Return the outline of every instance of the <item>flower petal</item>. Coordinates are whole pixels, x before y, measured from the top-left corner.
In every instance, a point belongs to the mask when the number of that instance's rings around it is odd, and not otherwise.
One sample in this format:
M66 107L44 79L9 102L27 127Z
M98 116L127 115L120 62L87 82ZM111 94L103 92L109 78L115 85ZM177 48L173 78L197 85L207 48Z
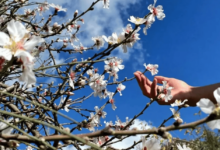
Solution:
M209 114L214 110L215 106L212 101L208 100L210 99L203 98L201 99L200 100L200 101L196 103L197 106L201 108L201 109L204 113Z
M213 93L215 98L218 104L219 103L220 105L220 88L217 88Z
M25 43L24 48L26 50L30 50L34 49L37 44L40 43L44 42L44 39L38 36L34 36L32 37L31 38L31 39Z
M207 125L213 130L216 129L220 129L220 120L218 119L219 120L215 120L208 122L207 121Z
M5 58L7 60L11 60L12 56L12 54L10 50L9 49L1 48L0 49L0 56Z
M20 41L24 36L27 32L28 34L28 32L25 28L23 24L17 21L11 20L7 25L7 29L9 32L11 38L16 42Z
M0 45L3 46L11 42L10 41L10 40L8 35L3 32L0 32Z

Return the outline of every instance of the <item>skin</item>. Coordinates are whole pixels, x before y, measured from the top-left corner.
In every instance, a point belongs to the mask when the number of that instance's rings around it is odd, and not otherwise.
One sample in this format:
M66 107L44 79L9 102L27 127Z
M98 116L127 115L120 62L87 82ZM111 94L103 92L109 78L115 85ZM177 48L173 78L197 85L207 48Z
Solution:
M215 105L217 103L214 97L213 92L213 91L219 87L220 87L220 83L210 85L206 86L198 87L194 87L189 85L185 82L181 80L173 78L171 78L160 76L155 76L153 82L149 80L146 76L139 71L138 71L134 73L135 76L140 88L141 88L143 95L144 95L150 98L156 98L158 88L159 90L163 87L156 84L162 84L162 81L167 81L167 86L169 87L173 87L172 91L171 89L171 94L173 97L170 101L166 102L162 99L157 101L160 105L169 105L173 103L177 99L182 101L186 99L188 99L188 101L184 104L188 104L190 106L196 106L196 103L202 98L206 98L210 99Z

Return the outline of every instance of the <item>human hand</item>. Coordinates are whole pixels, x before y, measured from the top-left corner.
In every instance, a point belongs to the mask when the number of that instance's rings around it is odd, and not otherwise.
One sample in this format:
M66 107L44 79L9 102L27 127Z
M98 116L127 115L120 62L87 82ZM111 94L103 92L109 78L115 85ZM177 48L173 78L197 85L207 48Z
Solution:
M186 99L188 99L188 102L185 103L191 106L196 106L196 102L194 105L194 103L189 101L191 90L192 87L185 82L184 81L173 78L169 78L161 76L155 76L153 82L149 80L146 76L139 71L138 71L134 73L134 74L141 89L143 94L144 95L150 98L156 98L157 94L157 89L162 90L162 86L158 86L157 83L158 83L162 84L162 81L167 81L167 86L169 87L173 87L172 91L171 89L171 94L173 97L172 99L167 102L166 102L162 99L163 100L158 100L157 102L162 105L169 105L173 103L177 99L182 101Z

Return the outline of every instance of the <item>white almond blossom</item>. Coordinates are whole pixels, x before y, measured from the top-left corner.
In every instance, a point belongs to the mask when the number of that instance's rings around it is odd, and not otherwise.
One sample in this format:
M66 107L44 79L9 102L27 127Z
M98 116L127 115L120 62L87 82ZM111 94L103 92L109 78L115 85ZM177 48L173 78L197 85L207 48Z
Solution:
M126 121L124 122L121 121L118 116L116 116L117 120L115 122L115 130L120 130L124 129L124 127L129 123L129 119L130 118L126 117ZM129 129L129 125L126 129L127 131Z
M68 99L66 105L65 103L64 110L67 112L69 112L69 108L67 108L71 105L70 104L71 99ZM64 96L62 94L60 101L59 107L61 107L62 106L66 99L66 97L62 97ZM63 110L63 109L62 108L62 110Z
M30 146L27 146L26 150L32 150L34 149Z
M104 61L106 65L104 66L105 70L109 71L110 69L115 72L119 72L117 71L124 69L124 65L121 65L123 61L123 60L116 57L114 57L108 60L106 60Z
M170 108L171 111L173 115L174 120L181 120L182 121L181 117L180 119L180 114L178 110L177 112L174 108Z
M113 82L117 82L118 76L117 72L112 71L108 74L111 76L113 76Z
M47 10L49 10L49 5L47 1L45 1L45 2L38 5L38 9L37 10L39 11L40 15L43 15L41 14Z
M156 63L155 65L151 64L146 65L146 63L143 64L146 69L151 72L152 75L156 75L158 72L158 66Z
M77 28L77 24L75 20L74 22L70 23L72 24L67 26L67 30L70 32L72 32L73 28L74 29L76 30Z
M123 33L119 34L118 39L118 43L120 43L125 39L125 35L126 34ZM128 52L127 51L127 44L126 43L122 43L121 46L123 50L124 53Z
M117 39L118 43L122 43L120 42L124 41L121 45L122 48L124 53L128 52L127 51L127 47L132 48L134 44L137 40L140 40L139 35L137 32L142 28L138 27L126 41L123 40L125 40L127 35L131 33L130 32L134 31L133 30L131 25L129 23L120 35L119 33L118 40Z
M104 41L102 37L100 36L98 37L92 37L93 42L94 40L95 46L96 46L98 50L102 47L104 46Z
M133 31L133 29L131 25L132 24L127 24L126 28L124 29L123 30L124 33L128 34Z
M89 71L88 69L86 73L91 77L94 75L94 70L93 69L89 69Z
M115 100L113 99L114 93L115 92L109 92L109 103L111 103L112 107L113 111L114 110L118 107L115 106Z
M171 96L171 89L172 91L173 87L167 87L167 81L162 81L163 84L162 91L163 94L161 94L161 98L164 99L165 102L167 102L173 98L172 94Z
M98 116L103 118L104 119L106 117L107 113L101 109L100 110L98 106L94 106L96 107L94 108Z
M155 9L155 5L157 0L154 0L154 4L152 5L151 3L148 7L148 11L149 9L151 13L149 17L150 22L154 22L155 20L155 16L156 16L158 20L163 20L164 17L165 19L165 15L163 11L164 11L162 6L160 5L158 5Z
M112 36L109 36L108 38L104 35L102 36L105 41L108 42L109 45L113 45L118 43L118 37L116 33L112 33Z
M141 137L142 141L142 146L138 145L137 148L137 150L160 150L161 148L160 141L155 138L152 138L146 139L145 136L143 136Z
M94 143L100 146L109 140L109 137L107 136L99 136L101 137L93 138L93 143Z
M146 22L148 20L144 18L135 18L134 16L130 16L130 21L129 19L127 20L135 24L136 25L140 25Z
M184 143L182 147L179 143L177 145L176 143L178 150L191 150L191 148L187 147Z
M113 125L112 121L108 122L104 121L104 123L106 126L107 127L113 127Z
M58 11L62 11L66 12L66 8L62 8L62 6L56 5L52 3L52 4L49 5L54 8L55 8L55 11L60 12Z
M117 88L117 90L120 94L121 97L122 95L121 91L122 91L127 87L121 83L120 83Z
M87 48L86 46L85 48L81 42L79 46L81 51L88 49Z
M220 88L217 88L213 93L215 98L217 102L217 105L215 104L210 100L206 98L199 99L201 100L195 104L199 107L200 107L200 108L203 112L207 114L211 114L214 110L218 112L219 114L220 106ZM207 121L207 125L213 130L216 129L220 129L220 119L216 120L215 120L208 122Z
M69 85L73 90L74 88L74 81L70 75L68 73L69 79Z
M185 102L189 101L186 99L183 101L179 100L175 100L175 102L171 104L172 107L179 106L181 106L185 104Z
M22 64L23 73L20 77L20 80L26 82L27 85L34 84L35 84L36 80L35 76L32 70L33 69L34 61L34 57L26 50L30 50L34 49L37 44L42 42L45 40L40 37L36 36L33 36L29 37L28 34L28 30L26 30L22 23L12 20L7 24L7 29L9 33L10 37L6 34L4 32L0 32L0 46L2 46L0 49L0 56L4 58L9 61L11 60L13 56L17 57L18 59Z
M101 100L103 97L103 91L106 87L107 85L106 81L107 83L107 80L104 80L104 75L100 75L97 73L95 74L91 77L90 78L89 86L94 90L94 95L95 97L98 96L100 97Z

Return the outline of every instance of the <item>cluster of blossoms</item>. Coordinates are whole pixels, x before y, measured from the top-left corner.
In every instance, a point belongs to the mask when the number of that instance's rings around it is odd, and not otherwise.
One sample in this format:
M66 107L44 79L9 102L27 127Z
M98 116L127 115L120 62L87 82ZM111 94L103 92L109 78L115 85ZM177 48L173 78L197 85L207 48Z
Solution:
M154 4L153 5L151 4L148 6L148 10L150 10L150 14L146 16L143 18L136 18L132 16L131 15L130 20L127 20L137 25L145 24L145 28L143 30L144 34L147 35L147 29L151 27L151 25L155 22L155 18L156 16L158 20L163 20L165 18L165 14L162 12L164 11L162 6L160 5L159 4L156 8L155 5L157 0L154 0Z
M100 119L103 118L103 120L106 116L107 114L104 110L103 112L103 108L100 108L97 106L94 107L95 111L95 115L93 112L90 113L89 122L87 122L85 123L85 127L91 131L95 131L95 127L98 127L100 124Z
M106 98L105 95L104 93L103 95L103 90L106 89L107 84L107 80L104 80L105 75L104 77L104 75L100 75L97 73L93 73L95 72L91 69L87 71L87 73L90 77L90 80L89 85L94 91L94 96L99 96L102 100L102 98Z
M119 70L120 70L124 69L124 65L121 65L123 61L123 60L116 57L114 57L110 59L105 61L105 65L106 64L104 67L107 72L108 74L109 72L109 75L114 77L113 80L115 83L118 78L118 74Z
M118 118L120 117L116 117L117 119L115 122L115 124L112 123L112 121L108 122L104 121L104 122L107 128L108 127L113 128L117 131L122 130L128 130L129 128L132 124L129 124L129 120L130 121L128 117L126 117L126 121L124 122L123 122Z

